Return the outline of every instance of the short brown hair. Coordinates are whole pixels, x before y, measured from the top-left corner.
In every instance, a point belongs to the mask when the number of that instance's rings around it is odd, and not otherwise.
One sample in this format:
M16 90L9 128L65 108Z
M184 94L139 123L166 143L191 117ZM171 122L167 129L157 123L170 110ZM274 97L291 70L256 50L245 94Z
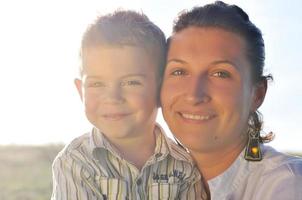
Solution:
M105 45L114 46L134 46L141 47L145 49L149 55L153 56L152 60L157 63L158 69L158 76L160 80L163 74L165 65L166 49L166 39L164 34L161 29L152 22L149 19L145 14L127 10L129 11L118 10L110 14L98 17L87 29L83 36L81 44L81 53L85 48Z

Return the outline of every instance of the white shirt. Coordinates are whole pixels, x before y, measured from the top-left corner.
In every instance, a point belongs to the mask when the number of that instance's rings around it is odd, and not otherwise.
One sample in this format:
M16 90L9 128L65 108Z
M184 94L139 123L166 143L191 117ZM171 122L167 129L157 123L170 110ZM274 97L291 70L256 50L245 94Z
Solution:
M222 174L208 181L212 200L302 200L302 158L291 156L278 152L271 147L262 145L263 160L259 162L246 161L244 158L244 150L229 168Z
M52 200L111 200L115 199L128 200L146 200L159 199L166 200L171 199L192 200L199 199L206 194L201 181L201 177L199 171L187 152L165 136L163 131L158 124L154 130L156 137L156 145L154 153L145 164L142 170L138 170L133 164L123 159L114 146L112 146L105 136L95 128L91 132L78 137L65 147L57 156L53 164L53 189Z

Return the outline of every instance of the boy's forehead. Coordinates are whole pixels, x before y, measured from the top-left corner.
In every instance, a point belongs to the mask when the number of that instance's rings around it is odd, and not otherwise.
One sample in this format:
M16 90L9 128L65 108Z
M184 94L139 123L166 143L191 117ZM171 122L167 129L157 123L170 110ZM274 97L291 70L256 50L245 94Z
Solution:
M82 49L82 53L81 53L83 62L84 61L87 61L87 59L94 58L95 56L99 56L100 58L116 56L116 58L121 57L123 54L120 53L125 52L130 56L127 57L131 58L136 55L140 57L141 57L141 55L147 54L143 47L131 45L124 46L120 45L98 45L96 46L90 46Z
M85 57L90 56L95 55L106 52L110 54L114 54L115 52L126 51L132 54L137 54L135 55L141 56L142 54L147 55L144 57L148 57L154 61L161 56L159 56L159 52L161 52L161 51L160 47L154 46L151 43L150 45L146 44L136 45L138 44L129 44L125 45L117 44L99 44L95 45L92 45L84 47L81 50L81 57L84 62Z
M156 63L158 66L158 63L164 58L159 54L161 54L159 50L159 49L150 50L152 49L150 48L146 48L141 46L129 45L99 45L95 46L90 46L82 49L81 54L82 65L87 65L90 61L94 60L96 62L97 58L106 61L106 58L112 58L119 59L124 58L123 61L125 61L125 60L134 62L135 61L140 62L140 61ZM129 59L125 59L125 57L127 58Z
M105 74L110 71L114 70L117 74L121 73L122 74L146 74L146 72L150 73L152 71L157 71L157 64L154 60L142 47L132 46L94 46L96 47L91 47L83 49L82 54L82 64L83 70L82 68L83 73L87 74L96 75L94 74L100 75Z

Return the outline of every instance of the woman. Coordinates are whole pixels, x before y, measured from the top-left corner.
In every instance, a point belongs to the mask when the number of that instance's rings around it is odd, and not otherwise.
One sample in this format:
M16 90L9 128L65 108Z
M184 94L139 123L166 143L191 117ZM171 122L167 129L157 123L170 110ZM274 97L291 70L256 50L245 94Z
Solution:
M173 34L169 39L169 45L166 68L161 95L161 99L164 117L174 135L190 152L195 159L199 168L208 184L212 199L217 200L229 199L236 200L248 199L275 200L302 199L302 163L301 159L285 155L268 146L265 146L261 143L271 139L270 136L264 137L259 136L262 123L258 110L265 97L267 86L267 80L272 77L263 75L264 57L264 42L260 30L250 21L248 16L241 8L221 2L217 2L203 7L197 7L188 12L182 13L176 21L173 30Z

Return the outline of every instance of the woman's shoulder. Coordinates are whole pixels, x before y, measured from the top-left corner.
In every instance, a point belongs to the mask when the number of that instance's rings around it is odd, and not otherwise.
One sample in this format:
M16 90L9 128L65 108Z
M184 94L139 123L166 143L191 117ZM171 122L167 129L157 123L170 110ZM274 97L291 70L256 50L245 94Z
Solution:
M263 146L263 160L262 162L265 168L267 174L268 173L277 170L284 170L289 172L287 173L291 173L298 174L302 175L302 157L294 156L280 152L269 146Z
M258 163L254 164L254 173L259 175L255 181L256 189L257 193L254 194L257 196L255 199L297 199L297 197L302 197L302 158L285 154L277 151L271 147L267 146L264 146L263 151L263 160ZM254 179L253 174L251 179Z

